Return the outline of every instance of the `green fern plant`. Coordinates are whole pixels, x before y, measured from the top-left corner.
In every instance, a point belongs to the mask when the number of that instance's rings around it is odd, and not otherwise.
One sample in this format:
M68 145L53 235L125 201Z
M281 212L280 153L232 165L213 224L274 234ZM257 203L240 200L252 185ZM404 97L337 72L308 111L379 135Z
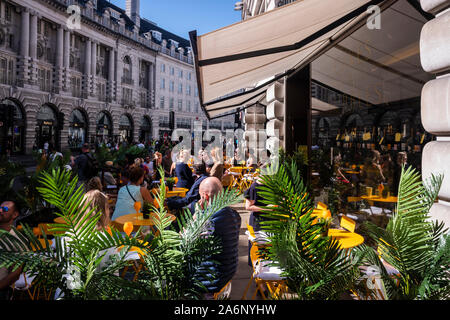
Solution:
M180 219L180 229L185 230L181 234L171 229L171 221L164 208L165 186L163 181L157 196L158 208L153 207L155 232L143 237L140 229L134 237L125 236L119 231L113 228L108 232L98 231L96 227L100 214L95 210L88 209L89 205L83 198L83 186L77 187L78 177L71 177L70 173L58 169L50 173L42 172L39 190L44 200L55 206L57 215L62 216L66 223L51 225L50 231L64 234L53 239L54 247L51 247L47 235L42 231L45 245L41 244L28 226L24 224L22 230L13 229L17 237L5 232L0 232L0 267L17 269L21 266L28 275L35 276L35 285L41 285L53 292L60 289L63 299L175 299L198 298L202 292L201 284L198 279L200 265L219 250L214 238L202 236L203 229L211 215L222 208L236 202L237 197L235 193L225 192L218 197L205 209L196 208L196 220L186 211ZM136 283L120 278L119 273L127 264L126 257L131 247L139 248L143 253L144 266ZM74 287L70 270L75 270L78 275Z
M282 165L278 168L272 168L272 174L262 177L263 185L260 189L266 205L277 205L268 209L264 210L263 216L266 220L261 223L263 229L270 234L271 246L262 252L265 257L272 261L274 265L281 268L286 279L288 287L296 294L298 299L306 300L317 299L321 300L338 299L344 292L353 288L359 276L358 265L358 260L346 255L339 247L339 243L328 237L323 237L324 225L319 223L313 224L314 217L311 216L314 207L297 167L294 161Z
M443 179L443 175L433 176L423 183L420 176L412 167L405 169L403 166L399 187L398 200L395 211L385 230L369 222L364 225L368 235L374 240L378 248L378 253L364 245L357 249L358 255L364 256L363 261L366 266L377 266L388 299L396 300L415 299L450 299L450 276L448 271L450 267L450 238L442 223L434 222L430 220L429 212L438 195ZM390 276L382 260L394 267L399 272Z

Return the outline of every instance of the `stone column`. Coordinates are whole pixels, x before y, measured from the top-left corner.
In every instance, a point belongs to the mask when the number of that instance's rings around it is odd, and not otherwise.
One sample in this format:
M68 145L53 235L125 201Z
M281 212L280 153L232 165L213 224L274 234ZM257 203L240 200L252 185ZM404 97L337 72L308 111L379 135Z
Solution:
M30 17L30 28L29 43L30 41L29 48L29 52L30 56L33 60L37 58L37 26L38 18L36 14L35 14Z
M37 27L38 17L36 13L32 13L34 14L30 16L30 22L29 45L29 54L31 59L30 60L30 84L36 85L37 83L37 66L36 62L37 58Z
M28 8L23 8L21 15L21 28L20 49L19 72L19 78L21 82L22 86L29 82L30 77L29 76L29 67L30 63L29 58L30 34L30 13Z
M91 60L92 58L91 65L91 95L94 96L96 95L96 80L95 82L96 76L97 56L97 44L96 42L92 42L91 49L92 50L91 55Z
M115 51L112 47L109 51L109 62L108 79L109 93L108 93L111 100L111 101L115 100Z
M63 90L65 91L69 91L70 89L70 71L69 73L70 65L70 40L71 34L70 30L65 30L64 33L63 54Z
M63 53L64 55L64 30L62 26L58 26L57 33L56 53L55 86L56 90L61 90L63 86L63 74L64 58Z
M440 74L437 78L426 83L422 91L421 110L422 123L425 130L437 136L437 141L432 141L425 146L422 156L422 176L424 180L428 178L433 174L444 174L444 179L438 197L438 203L434 204L430 212L432 219L444 222L446 228L450 227L450 108L450 98L448 94L450 87L450 11L444 9L450 6L450 0L421 0L421 5L423 10L437 16L425 24L422 30L420 38L420 51L422 67L427 73Z
M87 41L86 39L85 54L85 58L84 79L84 88L83 90L85 95L89 94L90 90L91 83L90 79L91 71L91 62L92 44L90 39L88 39Z

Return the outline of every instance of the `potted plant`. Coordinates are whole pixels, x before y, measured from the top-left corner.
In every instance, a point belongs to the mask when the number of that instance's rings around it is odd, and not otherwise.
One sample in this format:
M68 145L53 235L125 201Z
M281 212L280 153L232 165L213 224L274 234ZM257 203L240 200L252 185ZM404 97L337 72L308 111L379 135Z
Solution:
M144 202L144 204L142 210L143 217L144 219L148 219L150 218L151 208L151 203L147 202Z
M167 186L169 189L169 191L173 191L173 188L175 184L175 178L166 178L166 181L165 182Z

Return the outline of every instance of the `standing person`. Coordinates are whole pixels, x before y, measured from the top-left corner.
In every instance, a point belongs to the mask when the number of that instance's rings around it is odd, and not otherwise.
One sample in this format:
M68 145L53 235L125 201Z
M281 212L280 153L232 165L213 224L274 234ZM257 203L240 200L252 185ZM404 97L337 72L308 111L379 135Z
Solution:
M16 203L12 201L4 201L0 206L0 229L9 233L15 237L15 233L12 228L14 221L18 218L19 214L19 209ZM19 278L22 271L21 267L14 271L10 268L0 268L0 300L9 300L12 292L10 286L16 282ZM0 249L11 250L8 248L2 248Z
M261 230L261 226L260 223L264 220L261 216L261 212L265 204L262 202L264 198L261 196L261 192L260 187L263 186L262 182L262 178L260 175L256 180L256 181L252 183L249 189L244 192L245 204L245 209L251 213L249 219L249 225L253 227L254 231L256 232ZM248 242L248 263L250 267L251 265L250 251L253 244L249 241Z
M43 146L44 151L47 156L48 154L49 146L49 142L47 141L46 140Z
M147 155L143 164L147 169L148 170L148 174L151 178L153 176L154 172L154 162L150 159L152 159L152 156L150 154L148 157Z
M171 150L169 149L165 152L165 156L162 159L162 164L165 174L166 177L169 177L173 161L172 158Z
M390 154L384 154L381 159L381 164L382 172L388 187L391 192L395 189L395 165L392 160Z
M141 203L141 208L143 207L144 201L147 202L152 203L153 199L150 193L146 187L141 187L144 181L145 173L144 169L137 167L132 167L129 173L129 184L125 185L119 189L115 210L112 217L112 220L116 220L118 217L136 212L134 205L136 201Z
M162 154L159 152L155 152L154 157L154 161L153 165L154 171L153 180L158 180L158 181L162 178L159 171L159 168L162 168Z
M79 183L84 183L93 177L97 175L99 166L96 160L90 153L89 144L85 143L81 150L82 152L75 160L72 156L72 168L76 167Z

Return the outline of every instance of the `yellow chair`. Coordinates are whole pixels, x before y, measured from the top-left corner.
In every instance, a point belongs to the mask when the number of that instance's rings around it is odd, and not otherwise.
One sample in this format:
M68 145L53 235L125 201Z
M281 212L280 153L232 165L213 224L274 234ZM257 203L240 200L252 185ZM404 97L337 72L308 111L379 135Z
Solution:
M341 217L340 226L350 232L354 233L356 225L356 222L350 218L346 217L347 216L343 216Z
M258 249L259 249L258 245L254 244L250 251L250 256L253 268L253 272L251 277L244 291L243 295L241 299L245 301L247 297L247 293L253 281L256 285L256 289L253 294L251 300L255 299L258 290L263 300L268 300L264 292L266 287L272 298L279 298L287 292L287 287L284 279L278 276L269 275L268 279L265 277L263 272L261 272L264 265L268 263L259 256Z

